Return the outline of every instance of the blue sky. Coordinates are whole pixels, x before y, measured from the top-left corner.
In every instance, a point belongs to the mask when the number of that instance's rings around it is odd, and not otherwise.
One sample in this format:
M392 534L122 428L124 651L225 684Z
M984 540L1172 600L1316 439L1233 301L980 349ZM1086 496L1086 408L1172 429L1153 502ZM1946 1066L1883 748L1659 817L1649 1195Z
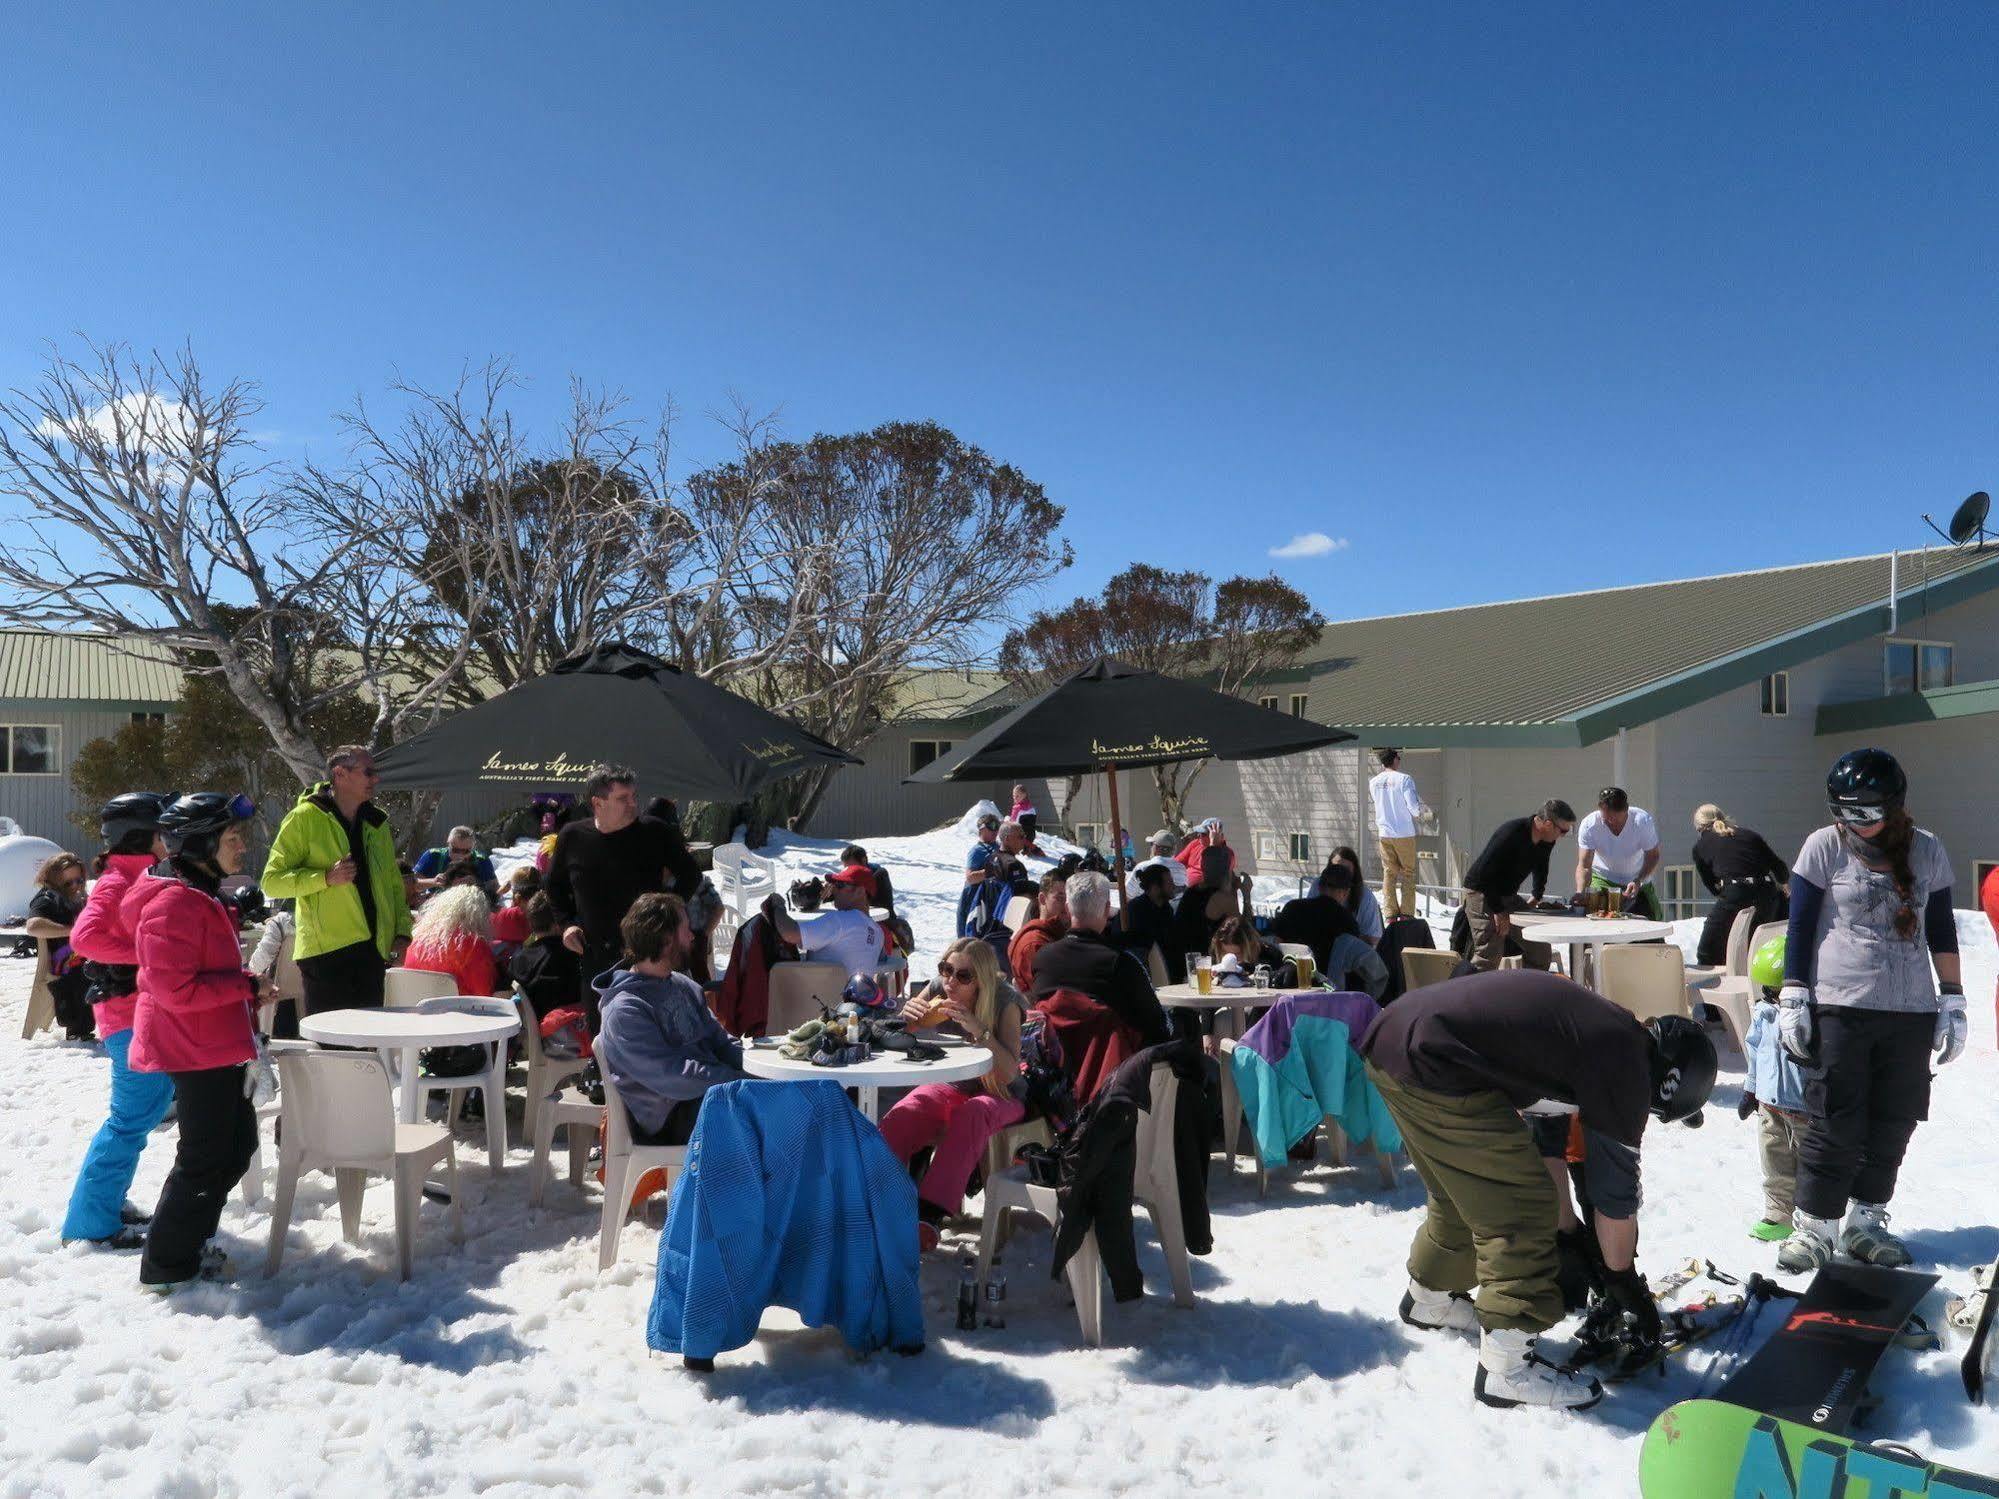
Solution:
M537 379L528 405L552 408L571 372L686 410L685 456L720 452L699 414L738 390L801 435L932 417L1037 478L1067 509L1078 560L1050 601L1093 587L1133 559L1226 573L1280 570L1338 618L1913 546L1967 491L1999 482L1999 6L945 5L493 5L16 9L0 66L0 117L11 163L0 262L0 384L31 377L42 341L74 332L156 345L191 339L209 369L259 379L279 453L336 451L331 412L394 371L444 381L466 360L508 354ZM1309 532L1346 543L1321 556L1272 559L1270 549Z

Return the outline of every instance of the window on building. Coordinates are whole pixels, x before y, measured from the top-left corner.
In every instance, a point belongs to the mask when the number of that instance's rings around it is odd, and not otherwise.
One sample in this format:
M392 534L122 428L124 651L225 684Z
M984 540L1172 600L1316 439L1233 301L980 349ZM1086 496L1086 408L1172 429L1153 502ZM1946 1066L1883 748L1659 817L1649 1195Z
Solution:
M1888 640L1884 653L1885 694L1892 696L1952 686L1954 664L1952 644L1941 642L1898 640Z
M1660 871L1661 896L1665 917L1670 920L1686 919L1696 915L1704 897L1693 865L1667 866Z
M1974 901L1981 896L1987 879L1995 868L1999 868L1999 860L1973 860L1973 897Z
M1294 831L1288 835L1288 856L1291 861L1298 863L1312 863L1311 837L1308 832Z
M1307 716L1308 695L1304 694L1291 694L1290 699L1290 714L1295 717L1303 718Z
M0 727L0 766L6 773L20 775L56 775L62 772L58 754L59 732L56 726L12 725Z
M931 740L911 740L910 745L910 774L915 774L950 752L955 746L955 741Z
M1080 822L1073 825L1074 840L1078 845L1087 849L1098 848L1103 840L1105 825L1088 822Z
M165 712L133 712L130 716L130 721L134 724L150 723L164 724L166 717Z
M1789 716L1788 672L1779 672L1763 677L1761 685L1761 714L1765 716Z
M1277 711L1279 706L1279 698L1275 695L1268 695L1257 698L1258 707L1271 711Z
M1257 831L1254 835L1254 847L1259 864L1277 862L1284 857L1283 851L1284 845L1281 835L1268 831Z

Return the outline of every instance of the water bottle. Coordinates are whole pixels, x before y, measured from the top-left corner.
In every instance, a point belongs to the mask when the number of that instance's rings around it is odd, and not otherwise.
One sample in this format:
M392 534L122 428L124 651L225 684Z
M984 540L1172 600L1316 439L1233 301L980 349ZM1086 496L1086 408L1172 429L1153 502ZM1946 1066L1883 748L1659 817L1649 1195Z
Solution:
M976 1330L978 1323L978 1297L972 1257L968 1254L961 1259L961 1276L958 1291L956 1325L959 1330Z
M984 1327L1002 1329L1005 1325L1005 1304L1006 1288L1004 1271L1000 1263L996 1260L986 1283L984 1295Z

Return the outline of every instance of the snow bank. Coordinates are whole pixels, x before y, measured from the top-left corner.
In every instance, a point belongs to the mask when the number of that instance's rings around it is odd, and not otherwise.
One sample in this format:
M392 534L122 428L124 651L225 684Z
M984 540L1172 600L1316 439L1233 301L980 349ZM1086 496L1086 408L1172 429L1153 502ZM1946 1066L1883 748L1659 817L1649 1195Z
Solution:
M1062 1290L1047 1279L1047 1232L1024 1224L1008 1249L1009 1327L954 1332L955 1256L929 1261L923 1282L932 1341L922 1357L853 1360L835 1338L774 1315L757 1341L703 1380L646 1354L642 1333L658 1236L656 1223L628 1225L616 1268L596 1274L596 1198L555 1182L543 1211L526 1208L526 1151L492 1177L476 1125L461 1137L469 1240L454 1248L442 1209L422 1208L415 1279L396 1282L387 1187L370 1188L359 1247L342 1244L330 1179L306 1180L280 1274L261 1276L269 1208L230 1201L221 1231L241 1278L160 1300L138 1292L134 1258L60 1246L57 1232L73 1171L104 1104L105 1064L92 1047L17 1038L31 963L0 961L0 1072L10 1084L0 1141L0 1495L618 1494L964 1494L1245 1493L1632 1494L1640 1434L1663 1405L1691 1393L1702 1360L1616 1390L1584 1417L1487 1411L1471 1402L1471 1344L1413 1332L1395 1319L1405 1253L1423 1202L1413 1177L1384 1193L1371 1169L1279 1171L1261 1202L1247 1173L1213 1172L1216 1251L1194 1265L1198 1308L1175 1310L1142 1227L1148 1298L1106 1310L1107 1348L1082 1349ZM1999 1152L1999 1073L1991 998L1999 957L1983 918L1962 912L1973 1050L1938 1078L1931 1120L1918 1131L1896 1203L1896 1226L1953 1290L1999 1251L1988 1189ZM1647 1143L1643 1261L1657 1268L1699 1253L1738 1274L1771 1270L1775 1251L1746 1237L1760 1206L1754 1125L1734 1118L1737 1070L1729 1064L1705 1130L1660 1129ZM1999 1425L1963 1404L1954 1338L1938 1353L1891 1353L1876 1384L1885 1404L1872 1431L1983 1472L1999 1472ZM948 936L967 839L949 829L915 838L861 840L889 869L927 955ZM840 841L783 837L771 849L791 878L833 868ZM170 1159L170 1128L148 1149L133 1196L153 1202Z

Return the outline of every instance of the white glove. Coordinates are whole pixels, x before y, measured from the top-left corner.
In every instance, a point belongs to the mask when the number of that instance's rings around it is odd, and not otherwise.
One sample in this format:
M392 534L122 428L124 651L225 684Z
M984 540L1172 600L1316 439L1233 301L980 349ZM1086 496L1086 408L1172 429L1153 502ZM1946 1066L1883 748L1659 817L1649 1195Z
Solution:
M261 1038L257 1038L255 1056L246 1067L244 1091L254 1108L260 1108L268 1104L275 1098L277 1090L277 1073Z
M1936 1053L1937 1065L1942 1066L1955 1059L1965 1048L1967 1037L1966 999L1962 992L1946 989L1941 997L1941 1007L1937 1016L1933 1038L1933 1049Z
M1803 984L1787 981L1780 990L1778 999L1779 1011L1778 1022L1780 1046L1798 1063L1809 1063L1814 1040L1814 1024L1809 991Z

